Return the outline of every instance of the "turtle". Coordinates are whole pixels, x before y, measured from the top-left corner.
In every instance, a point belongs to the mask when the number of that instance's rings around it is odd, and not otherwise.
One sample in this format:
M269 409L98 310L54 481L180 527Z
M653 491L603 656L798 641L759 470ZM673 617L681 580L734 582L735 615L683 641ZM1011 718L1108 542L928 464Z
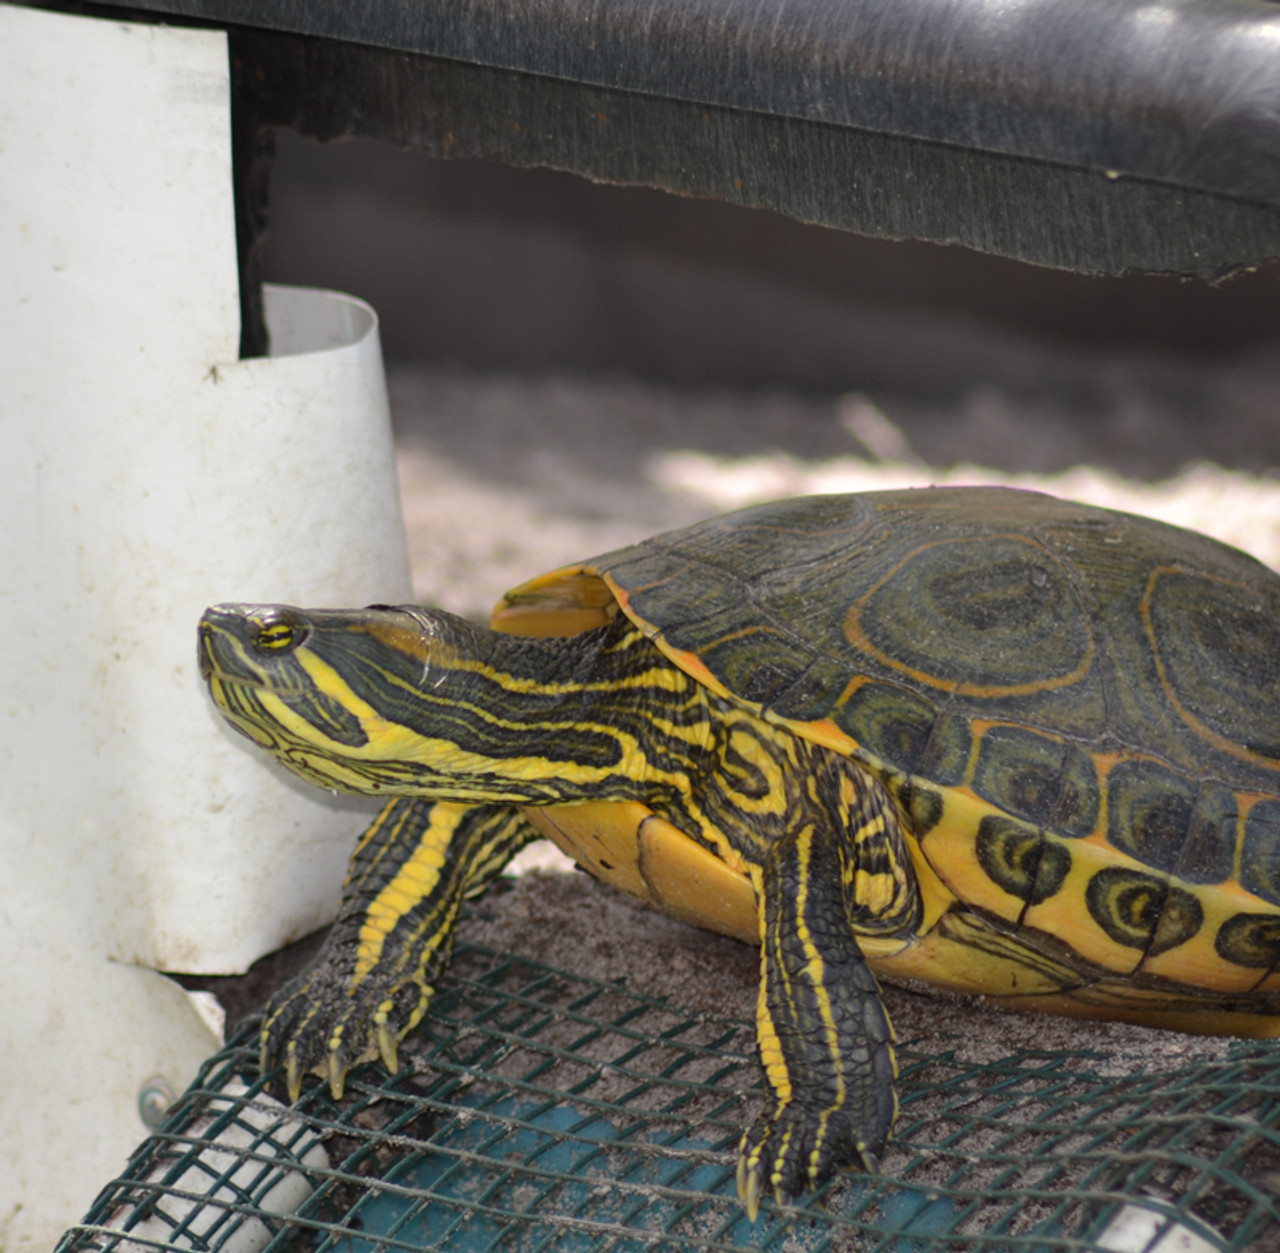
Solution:
M338 611L227 603L208 609L199 626L199 666L220 713L292 772L324 788L388 798L354 850L337 921L315 963L271 998L260 1029L263 1067L282 1064L295 1101L304 1071L319 1070L339 1097L350 1065L379 1056L394 1072L401 1040L423 1017L447 963L462 900L482 890L529 840L548 836L589 873L675 916L761 947L757 1029L767 1100L740 1144L737 1187L753 1221L764 1197L785 1204L845 1168L877 1170L896 1114L894 1039L878 978L980 994L992 1006L1126 1020L1187 1031L1260 1037L1280 1035L1280 576L1234 548L1168 524L1026 491L975 486L805 497L745 508L534 578L505 594L487 627L415 605Z

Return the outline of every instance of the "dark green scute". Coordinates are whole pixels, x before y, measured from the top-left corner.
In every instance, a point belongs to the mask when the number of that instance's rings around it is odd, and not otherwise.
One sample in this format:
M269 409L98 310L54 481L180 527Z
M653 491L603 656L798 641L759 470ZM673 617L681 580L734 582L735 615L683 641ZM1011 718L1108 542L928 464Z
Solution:
M1061 888L1071 867L1070 853L1065 847L1050 840L1039 829L1008 819L988 815L980 824L976 842L977 858L985 873L1002 889L1030 905L1039 904L1056 894Z
M707 571L726 573L745 584L792 586L797 578L821 577L821 568L828 565L837 575L852 547L856 548L863 528L876 520L876 512L866 495L832 495L794 498L743 509L654 537L639 545L603 555L589 564L612 577L631 593L664 582L687 566L697 566L699 579ZM779 562L779 552L786 552L785 562Z
M659 549L641 545L632 551L635 555L610 571L621 585L631 590L631 608L644 620L652 623L669 639L674 632L683 632L694 640L696 648L707 639L743 627L745 591L742 579L734 572L701 563L686 563Z
M798 645L792 636L764 628L752 631L746 639L735 636L705 645L698 651L704 663L734 695L746 702L765 707L772 707L774 701L800 686L813 655ZM685 649L694 641L685 642L685 632L664 632L664 637L675 647Z
M867 683L857 689L836 715L835 721L864 751L904 773L912 773L928 746L936 715L932 703L905 687L887 683Z
M778 717L801 723L820 721L831 716L833 706L848 680L848 668L832 657L818 655L811 660L790 686L777 692L769 702L769 711Z
M1268 800L1257 803L1246 818L1242 852L1240 880L1243 887L1260 898L1280 906L1280 801Z
M846 679L832 660L819 658L791 631L766 623L761 615L751 613L749 591L738 576L711 566L698 566L695 571L682 571L677 560L673 571L662 551L640 548L641 558L621 563L611 571L621 584L635 589L629 594L632 611L645 621L655 624L664 643L675 650L696 654L733 694L746 702L768 708L780 716L805 721L823 717Z
M897 793L899 804L910 820L911 829L916 838L924 838L941 820L945 808L942 796L938 791L908 777L902 784Z
M1222 786L1203 785L1198 792L1181 853L1172 869L1178 878L1191 883L1208 884L1224 882L1232 877L1237 839L1238 805L1236 795Z
M1092 641L1088 618L1067 574L1049 554L1036 545L999 536L942 542L915 552L871 593L859 615L859 627L871 644L896 662L942 683L960 679L970 686L1000 688L1042 683L1074 674L1087 659Z
M973 785L979 795L1007 812L1067 836L1082 836L1091 832L1096 824L1099 806L1099 786L1092 760L1076 745L1014 726L996 726L987 731L981 741Z
M1193 782L1155 762L1138 760L1119 763L1107 777L1108 811L1107 835L1110 843L1148 865L1171 872L1178 864L1191 823L1198 790Z
M1119 867L1102 869L1092 877L1086 889L1086 906L1094 920L1111 939L1120 944L1141 950L1150 957L1169 950L1193 936L1203 924L1203 910L1196 897L1155 876Z
M973 743L973 734L968 719L945 709L939 711L921 755L916 764L916 770L923 777L940 785L947 786L959 784L965 776Z
M668 554L668 564L683 557L728 569L749 583L779 582L788 587L811 567L822 567L835 560L837 570L858 542L862 528L876 519L869 497L856 495L832 495L795 498L753 507L720 516L650 541L655 548ZM785 550L785 564L777 558Z
M1280 762L1280 594L1259 582L1246 587L1178 569L1161 572L1150 595L1149 608L1154 637L1153 647L1163 663L1169 685L1180 704L1212 732L1263 757Z
M1269 970L1280 966L1280 916L1272 914L1258 914L1240 913L1226 920L1221 927L1215 940L1215 950L1224 960L1244 967Z

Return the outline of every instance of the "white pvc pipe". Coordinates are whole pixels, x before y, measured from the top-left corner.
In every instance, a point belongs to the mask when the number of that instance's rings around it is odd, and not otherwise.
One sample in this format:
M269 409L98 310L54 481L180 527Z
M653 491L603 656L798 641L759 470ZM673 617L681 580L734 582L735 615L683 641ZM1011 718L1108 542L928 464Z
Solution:
M208 706L195 669L195 623L206 604L237 599L339 604L403 601L410 593L375 316L365 305L335 294L271 289L265 298L276 356L240 362L230 154L229 85L225 37L221 33L124 24L0 5L0 836L0 1244L8 1251L43 1249L80 1215L145 1132L136 1104L146 1081L160 1075L180 1091L217 1041L182 990L154 970L232 972L320 924L332 910L361 811L291 783L229 732Z

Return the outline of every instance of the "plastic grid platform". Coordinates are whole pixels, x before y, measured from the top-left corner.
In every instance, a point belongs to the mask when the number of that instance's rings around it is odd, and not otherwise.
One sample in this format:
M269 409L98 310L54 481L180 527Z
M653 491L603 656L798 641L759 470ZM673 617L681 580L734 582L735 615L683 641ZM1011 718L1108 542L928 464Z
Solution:
M901 1115L880 1177L847 1175L795 1206L766 1204L752 1225L734 1191L735 1143L763 1097L751 1023L678 1009L602 982L472 946L460 946L426 1023L404 1043L397 1076L371 1064L353 1071L339 1103L317 1079L292 1108L270 1096L279 1074L258 1078L253 1023L205 1066L195 1083L58 1248L59 1252L169 1250L340 1250L345 1253L448 1249L636 1253L642 1250L857 1250L861 1253L937 1253L946 1250L1114 1250L1155 1253L1280 1250L1280 1045L1236 1041L1220 1061L1196 1062L1156 1074L1117 1074L1105 1054L1018 1049L990 1065L961 1061L958 1049L923 1052L901 1042Z

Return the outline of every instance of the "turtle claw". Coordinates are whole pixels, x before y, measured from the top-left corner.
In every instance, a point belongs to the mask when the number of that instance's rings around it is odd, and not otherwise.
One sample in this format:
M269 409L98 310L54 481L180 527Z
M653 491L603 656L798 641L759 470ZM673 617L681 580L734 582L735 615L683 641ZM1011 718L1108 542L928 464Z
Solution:
M291 1042L288 1052L286 1067L286 1082L290 1103L295 1105L301 1097L302 1076L295 1048Z
M341 1101L344 1089L346 1076L349 1070L349 1063L339 1050L329 1053L328 1060L328 1079L330 1091L334 1101Z
M378 1050L385 1067L390 1074L395 1074L399 1071L398 1052L398 1039L395 1033L389 1029L386 1021L378 1021L377 1038Z
M790 1135L780 1129L776 1114L773 1120L760 1120L746 1131L740 1143L737 1176L737 1189L746 1209L748 1220L753 1223L758 1219L761 1200L770 1194L778 1205L784 1205L806 1186L797 1179L798 1171Z
M759 1181L759 1171L748 1168L747 1156L744 1144L740 1149L736 1175L736 1190L745 1207L749 1222L754 1223L758 1215L760 1198Z

